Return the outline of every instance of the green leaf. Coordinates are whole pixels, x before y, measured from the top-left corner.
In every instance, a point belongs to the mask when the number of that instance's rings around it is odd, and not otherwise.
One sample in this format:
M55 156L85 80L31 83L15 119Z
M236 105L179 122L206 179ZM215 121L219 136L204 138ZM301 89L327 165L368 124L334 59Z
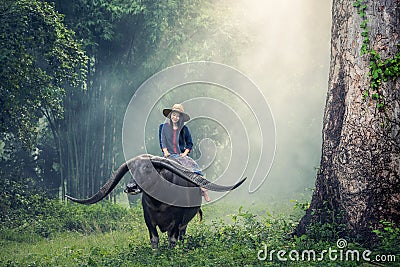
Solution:
M369 91L367 90L365 90L363 94L363 99L366 99L369 95Z
M363 20L361 24L360 25L361 28L366 29L368 21L369 20Z
M378 103L377 103L376 107L379 109L381 109L385 106L384 103L380 102Z

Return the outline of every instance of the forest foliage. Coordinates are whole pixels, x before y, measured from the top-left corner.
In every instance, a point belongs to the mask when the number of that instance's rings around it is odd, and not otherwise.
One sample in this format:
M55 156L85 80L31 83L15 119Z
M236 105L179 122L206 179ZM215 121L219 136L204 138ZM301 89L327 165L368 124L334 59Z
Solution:
M1 106L2 113L0 133L12 134L26 145L34 145L35 138L38 133L37 128L37 123L40 117L51 114L58 118L63 116L62 98L65 94L66 87L77 87L84 82L87 57L75 39L74 32L68 29L63 22L63 16L56 12L49 3L37 1L2 1L1 7L0 28L1 38L0 63L2 67L0 72Z
M0 58L1 62L0 83L0 103L2 112L0 134L0 162L2 179L21 180L30 178L43 187L54 197L64 196L66 192L77 197L85 197L94 193L124 160L121 144L122 121L129 100L141 83L153 74L170 65L195 60L230 59L235 45L231 38L236 34L230 24L218 23L222 19L211 1L149 1L95 0L49 1L6 0L0 3ZM121 191L114 190L113 197Z

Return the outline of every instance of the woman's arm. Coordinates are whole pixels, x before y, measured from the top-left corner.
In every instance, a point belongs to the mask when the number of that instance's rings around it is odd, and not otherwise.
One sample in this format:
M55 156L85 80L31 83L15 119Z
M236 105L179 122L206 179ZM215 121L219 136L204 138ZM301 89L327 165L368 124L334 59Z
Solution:
M182 133L184 134L185 148L184 152L180 155L182 156L187 156L190 152L193 146L193 143L190 131L188 127L186 126L184 126L183 129L184 132Z
M164 133L163 130L163 126L165 125L161 124L159 127L159 139L160 147L163 153L164 157L168 157L170 154L165 144L165 138L166 138Z

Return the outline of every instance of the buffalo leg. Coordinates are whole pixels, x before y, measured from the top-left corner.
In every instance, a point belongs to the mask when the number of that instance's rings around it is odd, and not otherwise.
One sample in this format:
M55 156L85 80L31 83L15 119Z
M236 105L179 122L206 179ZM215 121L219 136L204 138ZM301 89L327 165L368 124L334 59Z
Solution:
M186 233L186 226L182 228L181 228L179 232L179 240L182 241L183 241Z
M143 210L144 220L146 223L147 228L149 231L151 246L154 249L158 249L158 243L160 239L158 236L156 225L153 221L149 215L149 214L146 209L144 209ZM142 204L144 200L145 199L142 199ZM144 208L144 206L142 207Z
M158 233L155 227L150 227L148 226L150 238L151 245L153 249L158 249L159 238Z
M158 243L160 239L158 236L158 234L156 226L151 223L150 220L147 220L145 215L145 220L147 227L148 230L149 228L149 233L150 237L151 247L154 249L158 249Z
M169 244L169 248L174 248L176 245L178 239L179 233L179 229L177 227L172 230L172 231L168 233L169 237L168 239Z

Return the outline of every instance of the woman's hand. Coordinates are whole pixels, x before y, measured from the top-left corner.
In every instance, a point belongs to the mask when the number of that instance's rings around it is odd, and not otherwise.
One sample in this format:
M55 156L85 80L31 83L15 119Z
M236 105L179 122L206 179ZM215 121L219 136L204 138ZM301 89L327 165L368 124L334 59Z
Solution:
M163 150L164 156L166 159L169 155L170 157L170 154L168 150L166 149Z
M185 150L184 152L180 154L180 157L186 157L188 154L190 150L186 149Z

